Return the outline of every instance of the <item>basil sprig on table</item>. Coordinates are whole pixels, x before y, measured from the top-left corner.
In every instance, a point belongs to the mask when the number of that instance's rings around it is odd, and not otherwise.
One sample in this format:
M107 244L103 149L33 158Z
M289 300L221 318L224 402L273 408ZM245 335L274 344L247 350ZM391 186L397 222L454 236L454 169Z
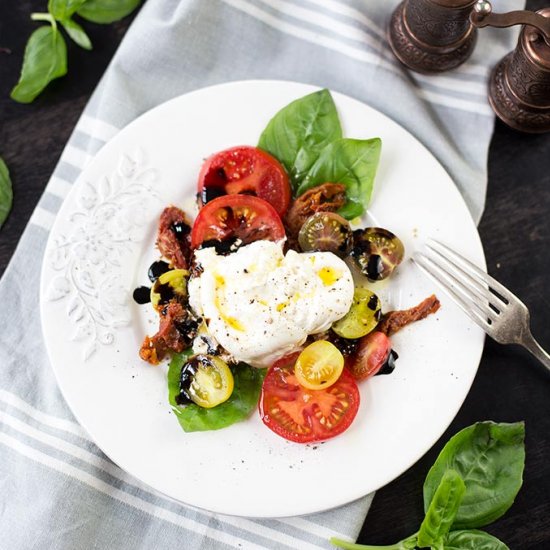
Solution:
M193 351L189 351L174 355L169 365L168 372L168 396L172 409L184 431L189 432L215 430L224 428L247 418L253 410L257 407L260 393L266 369L256 369L244 363L240 363L231 367L234 380L234 389L228 400L212 408L203 408L193 403L180 407L176 402L176 397L180 392L180 378L182 368Z
M275 114L261 135L258 146L278 159L284 166L289 174L295 196L299 196L309 189L326 182L344 184L346 188L347 202L339 213L348 219L361 215L369 204L381 150L381 139L375 138L366 140L343 138L338 114L330 92L324 89L295 100Z
M466 492L453 524L455 528L474 528L486 525L501 517L510 507L522 484L522 474L525 460L524 439L524 423L508 424L497 424L486 422L468 427L457 434L449 441L428 473L423 488L425 511L435 492L446 470L453 469L461 476L466 486Z
M105 24L111 23L117 21L130 14L141 2L141 0L86 0L77 12L79 16L94 23Z
M43 21L49 24L34 31L31 35L26 45L20 79L11 92L11 98L21 103L30 103L40 94L51 81L67 74L67 44L59 28L58 23L64 28L70 38L79 46L88 50L92 50L92 43L82 26L72 18L76 15L96 23L111 23L124 17L130 13L140 4L141 0L48 0L48 13L33 13L30 18L36 21Z
M455 520L457 513L462 501L466 487L462 479L456 470L448 469L443 475L430 502L423 521L418 532L417 543L418 547L430 547L437 548L441 546Z
M0 228L1 228L9 213L12 207L13 195L12 185L7 166L0 156Z
M423 489L425 517L417 533L393 545L387 546L376 546L356 544L334 538L330 541L338 547L350 550L411 550L417 548L430 548L434 550L509 550L506 545L493 536L475 528L488 524L502 516L512 504L521 486L525 459L524 437L525 433L524 423L500 424L488 421L477 423L464 429L454 436L445 446L427 475Z
M51 81L65 75L67 71L67 50L65 40L56 27L42 27L33 32L26 46L22 70L18 84L14 87L11 93L11 98L21 103L31 103Z

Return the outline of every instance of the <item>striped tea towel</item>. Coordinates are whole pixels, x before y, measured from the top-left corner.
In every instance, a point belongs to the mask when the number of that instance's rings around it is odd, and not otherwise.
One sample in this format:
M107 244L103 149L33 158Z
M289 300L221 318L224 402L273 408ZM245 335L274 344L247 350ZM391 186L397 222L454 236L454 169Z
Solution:
M393 58L385 39L388 20L398 0L148 0L125 38L74 131L0 285L0 304L11 304L0 311L0 337L2 364L0 375L0 547L11 550L40 548L69 550L175 548L206 549L234 548L307 549L330 548L329 536L356 539L369 507L371 496L332 511L306 517L266 520L229 517L189 508L160 495L123 472L98 449L73 418L59 392L46 356L37 311L40 265L48 234L58 209L87 161L118 131L143 112L174 96L208 85L233 80L265 78L300 81L346 93L386 113L417 136L445 166L461 190L474 218L479 221L484 205L487 151L494 120L486 98L486 83L491 66L513 46L514 31L481 31L476 52L468 63L450 73L429 77L408 73ZM501 0L499 10L520 9L522 0Z

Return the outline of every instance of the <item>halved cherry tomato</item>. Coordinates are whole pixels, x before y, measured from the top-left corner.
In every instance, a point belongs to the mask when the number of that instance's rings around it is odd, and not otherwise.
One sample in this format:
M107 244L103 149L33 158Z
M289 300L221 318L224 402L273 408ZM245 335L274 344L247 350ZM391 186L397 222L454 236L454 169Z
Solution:
M151 288L150 295L150 300L153 307L156 311L161 311L165 305L175 298L181 301L185 300L187 295L187 279L189 272L183 269L173 269L165 272L158 277Z
M336 321L332 326L332 330L339 336L343 338L357 339L367 334L375 329L381 317L381 304L379 299L371 290L361 287L356 287L352 304L350 309L344 317Z
M212 408L228 400L232 393L234 388L234 378L227 364L223 360L216 356L210 355L196 355L189 360L183 367L180 377L180 385L181 393L176 400L189 400L204 408Z
M382 368L389 356L391 351L391 343L388 337L383 333L379 331L374 331L360 339L356 352L346 361L346 365L357 380L363 380L376 374Z
M355 260L362 272L369 280L376 281L389 277L395 268L402 262L404 255L404 247L402 241L395 235L391 232L383 228L373 227L366 227L368 228L358 229L353 232L353 247L351 251L351 255Z
M345 368L336 383L327 389L319 390L308 390L300 385L294 373L294 366L299 354L298 352L282 358L269 369L263 384L259 407L262 420L266 426L278 435L288 440L300 443L326 440L340 434L348 428L357 414L360 398L358 388L351 374Z
M238 146L214 154L205 161L199 174L198 189L198 198L202 206L212 199L227 194L252 194L269 202L281 217L287 211L291 197L291 193L288 175L282 165L273 157L267 153L255 147L249 146Z
M332 252L340 257L344 257L348 255L352 244L352 231L347 220L335 213L331 212L317 212L308 218L300 230L298 236L298 240L300 247L304 252L313 251L327 251Z
M269 203L257 197L245 195L226 195L215 199L209 202L200 210L192 228L191 241L192 248L196 248L205 241L222 241L234 238L240 239L244 244L263 239L277 241L285 237L284 227L278 214Z
M295 366L295 375L299 383L306 389L315 390L325 389L331 386L339 379L344 367L344 358L342 354L335 345L328 341L324 340L318 340L307 346L300 354L297 359Z

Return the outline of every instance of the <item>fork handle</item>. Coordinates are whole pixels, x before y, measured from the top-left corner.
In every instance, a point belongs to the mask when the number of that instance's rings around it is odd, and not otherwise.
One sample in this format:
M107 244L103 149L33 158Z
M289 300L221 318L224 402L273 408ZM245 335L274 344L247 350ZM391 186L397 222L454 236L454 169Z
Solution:
M525 348L533 355L550 371L550 356L538 343L529 331L525 339L522 343Z

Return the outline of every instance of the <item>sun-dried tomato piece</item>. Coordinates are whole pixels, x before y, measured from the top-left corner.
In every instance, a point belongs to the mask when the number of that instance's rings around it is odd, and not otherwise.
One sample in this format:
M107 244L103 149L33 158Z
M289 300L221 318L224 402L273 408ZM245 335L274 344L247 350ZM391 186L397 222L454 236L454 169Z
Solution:
M191 223L184 212L180 209L174 206L169 206L164 209L160 217L158 234L157 239L157 246L163 256L168 259L172 268L187 269L191 255Z
M440 303L435 295L431 295L416 306L405 310L398 310L385 313L377 326L376 330L384 333L388 336L394 334L410 323L426 318L430 314L435 313L440 307Z
M160 313L160 322L158 331L153 337L146 336L141 347L139 354L142 359L154 365L158 364L166 355L168 351L180 352L189 347L196 333L198 324L196 320L191 317L188 310L186 310L180 302L174 301L168 304Z

